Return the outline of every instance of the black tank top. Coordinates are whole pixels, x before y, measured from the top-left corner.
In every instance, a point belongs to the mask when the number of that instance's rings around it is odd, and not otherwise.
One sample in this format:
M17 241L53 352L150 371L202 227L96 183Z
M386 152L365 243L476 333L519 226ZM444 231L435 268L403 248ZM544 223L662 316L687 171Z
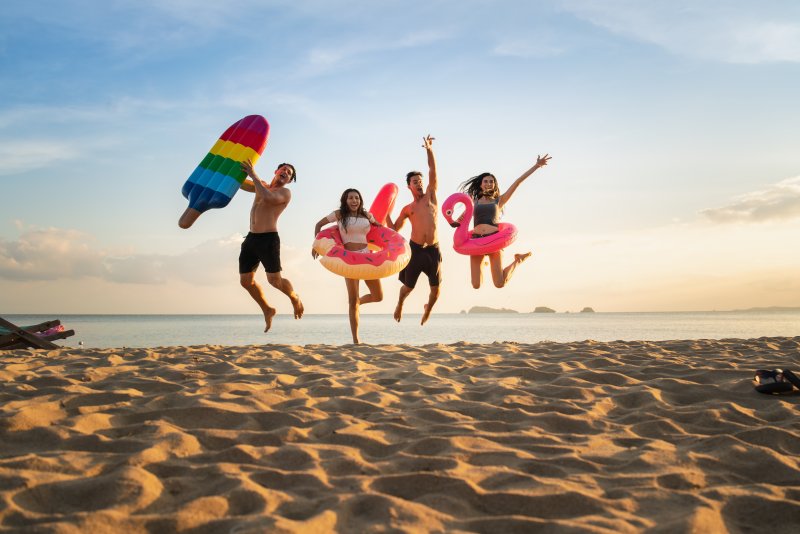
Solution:
M490 203L481 203L475 202L473 216L473 226L477 226L481 224L487 224L495 226L499 224L500 209L499 208L497 198Z

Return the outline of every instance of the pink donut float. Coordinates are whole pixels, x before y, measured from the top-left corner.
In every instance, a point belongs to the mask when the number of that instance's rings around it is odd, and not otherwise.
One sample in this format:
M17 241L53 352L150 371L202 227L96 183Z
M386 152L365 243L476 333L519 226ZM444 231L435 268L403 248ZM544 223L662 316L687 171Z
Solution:
M368 280L383 278L399 272L409 263L411 253L409 244L399 233L384 226L387 215L391 213L398 190L396 184L386 184L381 188L369 210L381 226L372 226L366 237L370 252L356 252L347 250L343 245L338 225L331 225L318 233L312 247L320 256L320 263L330 271L346 278Z
M451 226L456 226L453 243L453 247L456 252L466 255L483 255L500 251L514 242L517 236L517 228L511 223L499 223L498 232L490 235L478 238L472 238L472 232L467 221L471 221L473 214L473 201L466 193L453 193L442 203L442 213ZM458 204L464 204L465 211L463 219L464 223L459 224L453 220L454 207Z

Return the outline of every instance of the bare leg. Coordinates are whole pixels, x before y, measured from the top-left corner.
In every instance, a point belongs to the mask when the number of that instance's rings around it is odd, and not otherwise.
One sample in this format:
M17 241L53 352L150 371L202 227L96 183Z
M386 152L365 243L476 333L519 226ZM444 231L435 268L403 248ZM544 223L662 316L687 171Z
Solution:
M511 264L510 264L503 270L504 284L508 284L515 269L533 254L530 252L520 254L515 254L514 259Z
M482 255L474 255L470 256L471 278L472 286L476 289L480 288L482 281L482 263L484 256Z
M405 300L409 295L412 292L413 288L409 287L402 283L399 293L398 302L396 308L394 312L394 318L397 322L401 322L403 304Z
M515 254L514 259L508 266L501 270L501 252L490 254L490 261L494 285L499 288L504 287L509 281L517 266L531 256L531 251L523 254Z
M420 324L423 325L426 323L429 318L432 311L433 307L439 296L440 290L439 286L431 286L429 296L428 303L424 307L424 312Z
M377 302L381 302L383 299L382 287L379 279L377 280L365 280L365 284L370 292L359 299L359 303L362 304Z
M273 317L276 313L276 309L268 305L261 287L255 280L255 272L240 274L240 283L242 286L250 295L254 299L261 309L265 320L265 327L264 332L268 332L271 327Z
M267 273L268 282L274 287L286 295L290 300L293 306L294 318L297 319L301 318L304 312L304 307L297 293L295 292L291 283L288 279L282 277L281 272L275 273Z
M348 295L348 304L349 318L352 337L354 345L360 343L358 334L359 324L359 302L358 289L359 280L345 278Z

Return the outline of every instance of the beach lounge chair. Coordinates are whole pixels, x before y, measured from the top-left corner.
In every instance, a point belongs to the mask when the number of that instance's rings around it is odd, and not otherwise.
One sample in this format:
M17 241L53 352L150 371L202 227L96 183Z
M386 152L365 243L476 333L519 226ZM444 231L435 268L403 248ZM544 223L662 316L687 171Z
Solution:
M0 350L7 350L21 348L36 348L47 349L62 348L51 341L61 339L74 335L74 330L65 330L61 324L60 320L56 320L46 321L35 325L20 327L0 317Z

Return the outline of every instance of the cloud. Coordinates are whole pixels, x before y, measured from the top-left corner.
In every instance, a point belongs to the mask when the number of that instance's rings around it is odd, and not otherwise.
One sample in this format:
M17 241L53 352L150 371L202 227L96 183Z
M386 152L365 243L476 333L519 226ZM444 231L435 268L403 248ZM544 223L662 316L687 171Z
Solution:
M800 175L777 183L765 189L740 196L727 205L716 208L712 208L701 211L704 216L717 223L757 223L800 218Z
M448 32L442 31L419 31L406 34L401 33L393 38L384 34L376 33L370 36L359 35L357 38L349 37L341 42L335 44L329 43L312 48L309 52L307 58L306 75L315 75L348 65L370 54L420 47L450 38Z
M643 2L636 0L607 0L600 2L589 0L561 0L562 8L580 18L620 35L659 46L675 54L732 63L800 62L800 4L774 0L751 2L747 0L658 0Z
M130 53L135 50L151 53L163 52L174 47L192 46L218 33L240 30L237 26L248 19L255 12L270 12L273 8L263 8L259 0L240 0L234 10L222 2L215 1L169 0L144 0L138 1L122 0L100 3L89 0L77 0L68 3L44 0L34 3L20 3L4 6L4 14L9 22L18 21L25 23L34 22L56 30L63 34L71 34L83 40L104 43L110 51Z
M236 277L235 264L242 236L234 235L227 238L210 240L177 255L149 254L122 254L118 251L98 247L91 235L75 230L55 228L21 228L22 232L18 239L12 241L0 240L0 279L16 281L74 280L88 278L94 278L117 283L159 285L174 280L181 280L197 285L212 285L224 283Z
M539 42L533 42L527 39L504 39L494 47L493 53L500 56L514 57L527 59L530 58L547 58L561 55L565 52L565 48L561 46L539 40Z
M91 238L86 234L73 230L50 228L48 229L30 229L24 232L17 241L0 240L0 278L20 281L41 280L53 280L61 278L76 278L88 276L103 276L103 254L92 247Z
M76 159L80 156L80 149L66 142L43 140L38 141L28 140L26 141L6 141L0 144L0 175L8 175L31 170L45 168L55 163Z

